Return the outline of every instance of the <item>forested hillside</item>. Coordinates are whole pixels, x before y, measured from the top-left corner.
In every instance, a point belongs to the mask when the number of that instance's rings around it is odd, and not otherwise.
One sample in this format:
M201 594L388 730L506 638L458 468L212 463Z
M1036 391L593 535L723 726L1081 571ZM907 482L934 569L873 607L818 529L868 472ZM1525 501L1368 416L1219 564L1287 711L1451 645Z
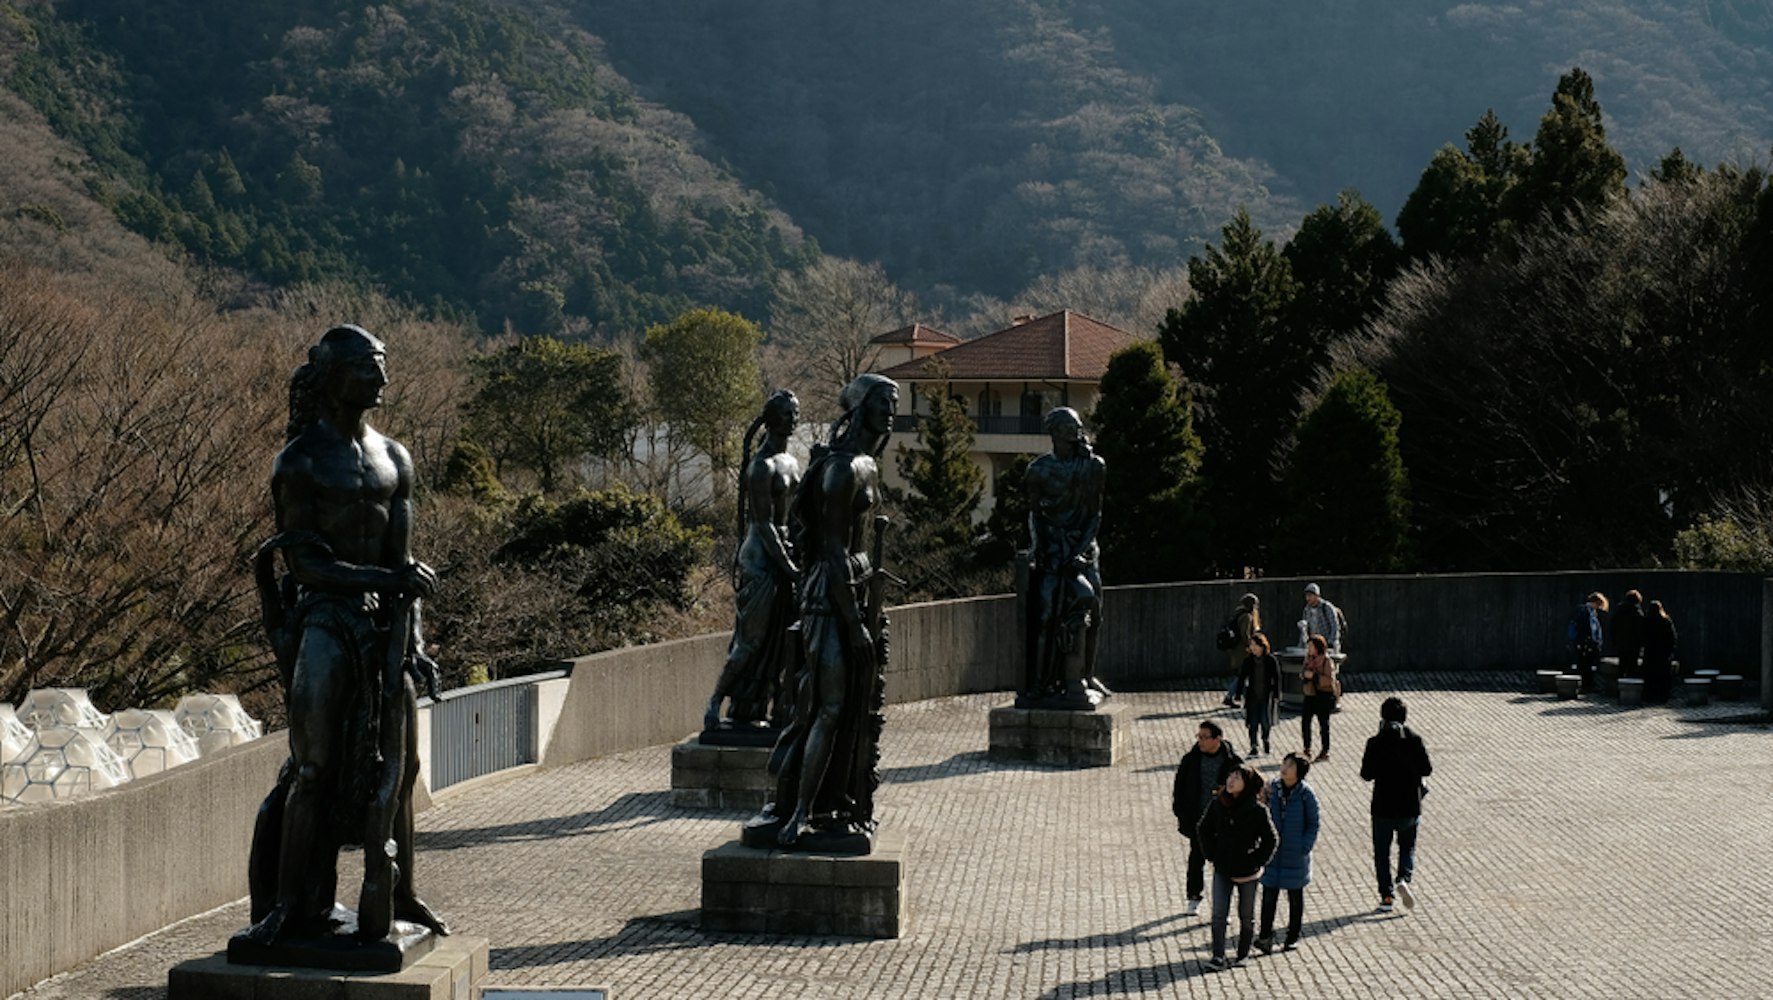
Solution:
M563 23L547 7L476 0L403 0L372 7L315 0L275 3L66 0L5 5L0 30L7 86L92 157L86 185L129 226L156 241L278 285L332 278L379 286L417 302L475 317L489 331L510 322L526 332L629 334L696 304L714 303L762 314L776 271L817 253L788 220L697 153L695 131L682 117L636 100L599 57L597 41Z
M643 0L608 0L573 7L627 76L707 131L747 180L771 194L827 248L844 255L882 262L896 281L925 291L940 284L1007 297L1044 275L1084 266L1172 266L1201 245L1240 204L1266 225L1290 221L1294 206L1273 205L1264 170L1221 149L1207 124L1189 103L1158 95L1150 77L1130 66L1107 32L1089 29L1066 2L920 0L862 6L803 0L750 5L708 0L661 4Z

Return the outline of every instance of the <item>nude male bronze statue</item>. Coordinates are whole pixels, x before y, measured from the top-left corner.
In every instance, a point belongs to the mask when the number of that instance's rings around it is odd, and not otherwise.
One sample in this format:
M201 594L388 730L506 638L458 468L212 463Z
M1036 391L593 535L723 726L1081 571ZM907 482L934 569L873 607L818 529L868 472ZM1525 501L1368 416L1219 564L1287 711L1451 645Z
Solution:
M1031 565L1025 598L1027 676L1017 707L1091 709L1111 693L1094 675L1101 622L1101 583L1097 537L1100 527L1105 464L1089 445L1079 414L1068 406L1052 409L1044 421L1053 449L1030 464L1024 484L1030 504Z
M418 773L415 675L436 692L436 665L424 654L417 603L436 591L436 573L412 555L414 469L407 449L371 428L365 415L380 404L387 380L384 345L359 326L339 326L327 331L291 379L291 419L271 479L278 534L261 549L257 570L266 625L277 655L288 706L290 757L255 826L251 872L253 925L235 942L264 947L349 932L363 942L381 941L399 919L446 935L447 925L414 893L412 792ZM353 929L347 912L334 905L338 851L356 843L364 846L365 873ZM274 554L281 552L288 573L275 581Z

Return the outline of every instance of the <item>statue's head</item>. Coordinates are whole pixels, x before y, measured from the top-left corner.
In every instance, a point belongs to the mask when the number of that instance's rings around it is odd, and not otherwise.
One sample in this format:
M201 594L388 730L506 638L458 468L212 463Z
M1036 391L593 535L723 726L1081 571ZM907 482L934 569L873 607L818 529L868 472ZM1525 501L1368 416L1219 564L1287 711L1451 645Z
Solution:
M1083 442L1083 423L1080 415L1072 408L1063 406L1052 409L1046 416L1043 422L1044 428L1056 445L1062 442Z
M765 402L762 415L762 423L771 433L785 436L791 435L798 425L800 406L797 396L786 388L774 390Z
M884 434L892 430L892 418L896 413L898 398L898 385L891 379L875 373L863 373L850 382L840 393L839 403L845 414L849 416L852 430L858 430L872 434Z
M387 381L384 344L360 326L346 324L330 328L308 352L308 361L296 369L290 383L290 419L286 429L286 439L293 439L318 418L324 400L363 410L379 407Z

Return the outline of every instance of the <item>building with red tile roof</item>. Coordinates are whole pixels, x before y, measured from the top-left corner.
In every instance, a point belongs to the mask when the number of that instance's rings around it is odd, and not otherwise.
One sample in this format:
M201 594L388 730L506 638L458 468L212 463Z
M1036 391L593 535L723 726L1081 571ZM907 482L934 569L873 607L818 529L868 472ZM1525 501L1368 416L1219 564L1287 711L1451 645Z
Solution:
M918 325L876 337L876 343L915 346L923 350L877 370L901 384L900 416L895 426L894 448L914 448L917 422L928 414L931 394L945 377L950 394L963 399L977 426L973 458L987 474L987 488L975 518L987 517L995 498L995 479L1017 454L1041 454L1051 447L1041 425L1046 413L1057 406L1070 406L1086 416L1093 410L1110 355L1138 339L1135 335L1068 309L1036 318L1020 318L1009 327L975 339L943 346L934 337L918 342ZM888 485L904 488L895 460L884 463L883 474ZM946 339L948 335L921 326L922 330Z

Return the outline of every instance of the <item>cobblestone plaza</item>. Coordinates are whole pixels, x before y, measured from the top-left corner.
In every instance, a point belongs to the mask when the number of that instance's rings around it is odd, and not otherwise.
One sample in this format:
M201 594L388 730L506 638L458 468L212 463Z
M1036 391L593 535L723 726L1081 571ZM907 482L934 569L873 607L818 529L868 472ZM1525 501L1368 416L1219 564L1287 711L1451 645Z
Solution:
M1773 865L1767 864L1773 743L1765 727L1744 722L1750 703L1639 709L1529 695L1526 674L1350 676L1329 759L1310 773L1325 810L1301 947L1222 972L1207 971L1207 916L1183 917L1186 849L1168 809L1173 770L1201 718L1219 718L1240 750L1246 749L1240 717L1216 706L1224 688L1124 694L1125 762L1114 767L1070 771L987 760L987 714L1010 694L939 699L889 708L879 816L907 836L907 936L885 941L705 934L696 927L701 853L736 837L741 814L672 807L667 745L453 791L420 817L419 889L463 932L492 941L490 985L607 985L614 999L711 998L1210 996L1215 997L1749 997L1773 995ZM1376 727L1380 699L1401 692L1434 760L1419 849L1416 911L1377 915L1360 749ZM22 994L31 1000L161 998L170 965L217 951L247 921L244 901L162 930ZM1276 755L1255 761L1272 776L1280 754L1299 747L1298 719L1289 715L1275 731Z

